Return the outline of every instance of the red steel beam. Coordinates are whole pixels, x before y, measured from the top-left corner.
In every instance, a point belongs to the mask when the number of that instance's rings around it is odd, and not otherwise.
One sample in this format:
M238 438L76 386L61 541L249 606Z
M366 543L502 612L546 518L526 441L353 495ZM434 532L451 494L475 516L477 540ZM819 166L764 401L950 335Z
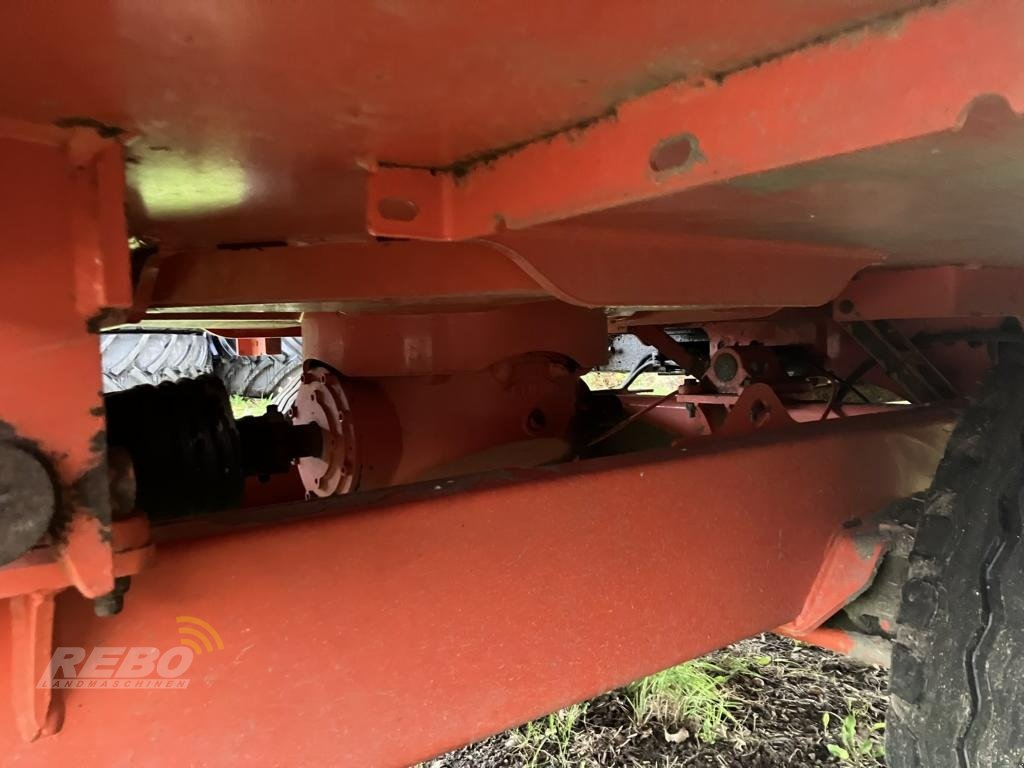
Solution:
M859 270L882 263L885 255L870 249L828 246L780 240L762 240L653 231L631 231L612 228L563 224L513 234L494 244L552 295L570 304L592 307L618 306L631 308L698 307L722 309L772 307L803 307L824 305L842 290ZM705 312L703 317L714 318L714 313Z
M123 614L103 621L92 617L89 605L71 595L57 604L56 646L176 646L175 615L199 617L217 630L224 646L196 657L183 690L64 691L65 722L62 732L28 745L17 739L7 697L0 698L0 750L8 764L55 764L71 755L82 766L122 764L142 755L151 767L207 762L267 764L406 765L794 619L801 613L832 541L854 517L863 519L897 497L920 490L928 483L955 415L947 409L923 408L821 424L806 424L684 451L669 450L504 474L258 510L245 510L165 531L158 564L136 577ZM9 679L9 654L0 652L0 680ZM0 650L11 641L0 628Z
M1016 112L1024 106L1024 55L1019 32L1024 26L1024 6L1016 0L966 0L932 5L755 64L716 79L678 82L629 101L577 128L505 151L438 170L383 165L370 174L367 191L367 228L375 235L438 240L462 240L506 229L518 229L579 214L666 195L699 185L958 128L974 98L990 93L1005 97Z
M250 337L248 338L241 338L237 339L237 350L239 355L248 356L267 355L266 337Z
M954 266L862 272L836 299L833 308L835 319L844 322L857 320L990 317L1024 316L1024 268L970 268Z
M518 234L513 241L444 244L415 242L346 242L297 247L202 249L172 253L153 261L136 295L137 309L156 323L168 317L168 310L213 316L246 311L376 311L384 302L406 309L436 310L555 297L567 303L587 307L750 307L817 306L832 300L859 270L881 263L884 255L867 249L788 242L565 226Z
M416 242L341 242L298 247L196 250L172 254L159 261L151 294L144 302L151 308L169 307L226 311L266 310L356 310L377 307L383 300L401 305L460 305L548 297L548 293L500 252L487 244L469 243L446 249Z

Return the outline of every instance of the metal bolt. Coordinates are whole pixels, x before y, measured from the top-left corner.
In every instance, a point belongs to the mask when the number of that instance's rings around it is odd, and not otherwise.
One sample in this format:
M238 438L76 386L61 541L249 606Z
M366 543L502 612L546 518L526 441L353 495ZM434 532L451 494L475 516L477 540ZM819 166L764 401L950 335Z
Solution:
M99 617L106 617L119 614L123 610L124 600L124 596L130 587L131 581L131 576L124 576L115 578L114 585L114 589L110 592L94 599L93 604L95 615Z
M528 414L526 422L526 431L528 434L535 435L543 431L547 423L545 413L540 409L535 408Z
M715 356L713 366L714 373L718 380L722 382L729 382L735 378L739 369L739 365L735 356L729 353L723 353Z

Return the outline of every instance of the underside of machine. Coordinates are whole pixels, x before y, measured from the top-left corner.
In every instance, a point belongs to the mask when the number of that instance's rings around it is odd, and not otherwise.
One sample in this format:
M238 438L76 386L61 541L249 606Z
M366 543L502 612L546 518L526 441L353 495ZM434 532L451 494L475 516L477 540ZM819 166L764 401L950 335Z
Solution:
M0 591L11 616L0 625L0 754L8 765L40 765L71 757L86 764L267 764L406 765L761 631L774 630L884 665L900 647L898 604L918 520L911 501L929 486L953 426L1005 349L1020 343L1024 298L1024 5L1014 0L559 3L110 2L12 4L0 12L1 351L13 364L0 379ZM221 382L210 375L102 394L101 332L200 329L266 351L265 338L302 337L303 372L285 407L235 420ZM676 376L664 393L628 387L644 371ZM599 389L589 372L628 371L627 383ZM156 661L182 649L189 663L164 670Z

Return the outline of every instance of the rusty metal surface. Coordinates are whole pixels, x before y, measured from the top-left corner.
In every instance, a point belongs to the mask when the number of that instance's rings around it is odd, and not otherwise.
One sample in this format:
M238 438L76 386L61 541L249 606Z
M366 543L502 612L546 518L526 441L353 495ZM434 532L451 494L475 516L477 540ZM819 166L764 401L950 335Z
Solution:
M350 496L288 507L236 512L205 522L182 523L163 545L159 563L133 579L130 610L101 622L74 596L58 604L57 641L60 645L173 646L176 614L201 616L223 636L224 650L196 657L190 687L174 691L64 691L67 721L57 736L22 745L11 730L0 732L6 765L36 765L73 754L79 765L118 765L145 753L148 766L174 765L216 757L226 762L405 765L794 618L800 613L829 543L846 522L927 485L955 413L926 407L726 441L704 450L667 451L383 492L366 499ZM0 653L0 679L7 678L9 655ZM0 723L12 723L3 698ZM0 627L0 649L9 641Z

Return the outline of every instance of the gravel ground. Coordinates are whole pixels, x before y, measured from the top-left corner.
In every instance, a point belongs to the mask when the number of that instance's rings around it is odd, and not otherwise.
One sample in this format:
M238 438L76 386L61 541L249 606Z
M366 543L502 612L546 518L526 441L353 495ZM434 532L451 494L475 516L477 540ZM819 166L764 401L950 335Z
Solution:
M740 642L707 658L725 669L736 670L722 685L722 693L730 703L732 719L726 720L713 743L701 742L695 735L701 723L653 715L638 718L628 690L620 689L601 696L556 718L546 718L482 741L423 764L423 768L541 768L715 766L766 768L832 764L855 766L885 765L880 757L887 690L887 673L857 665L833 654L770 634Z

